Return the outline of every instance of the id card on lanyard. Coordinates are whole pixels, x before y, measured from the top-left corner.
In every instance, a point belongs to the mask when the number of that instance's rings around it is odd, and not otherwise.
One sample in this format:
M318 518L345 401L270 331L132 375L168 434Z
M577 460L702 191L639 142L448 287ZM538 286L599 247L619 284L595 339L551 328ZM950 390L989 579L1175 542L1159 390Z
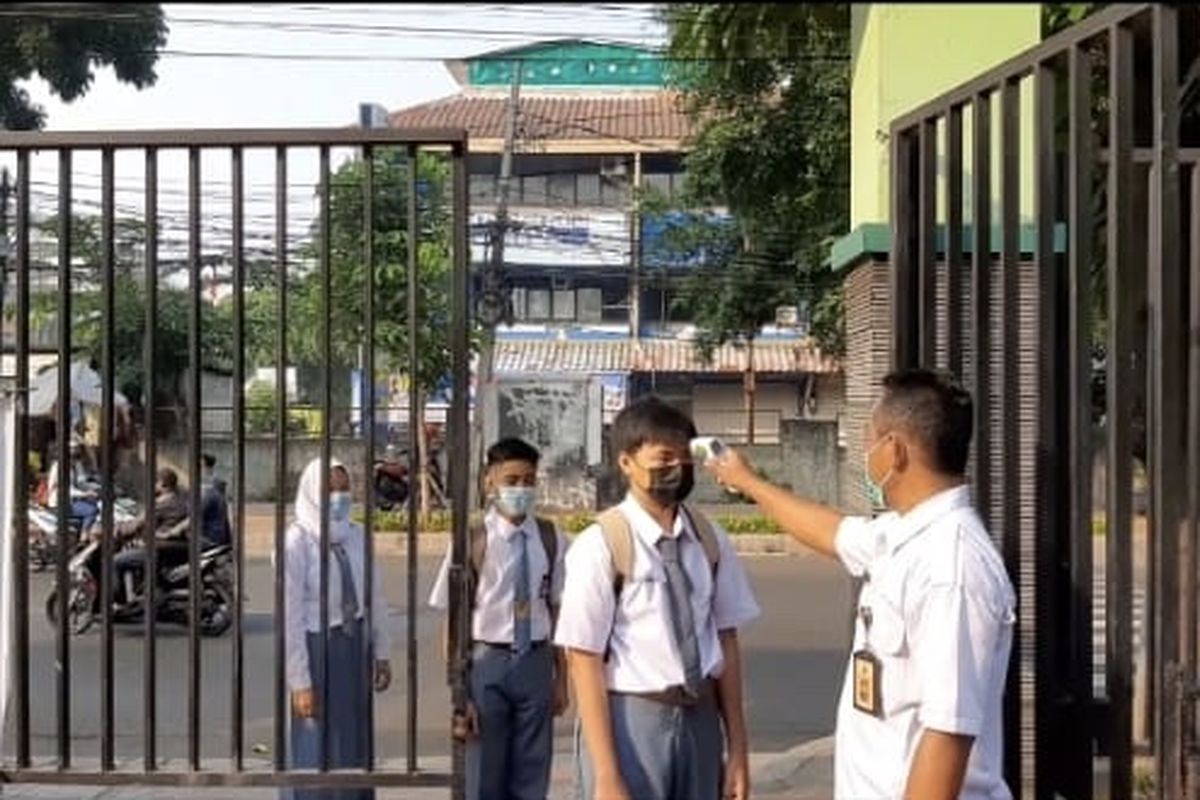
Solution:
M873 615L871 605L860 600L858 612L864 630L863 647L852 654L852 692L853 706L857 711L883 719L882 688L882 663L871 647L870 638ZM870 582L870 576L868 572L865 577L867 587Z

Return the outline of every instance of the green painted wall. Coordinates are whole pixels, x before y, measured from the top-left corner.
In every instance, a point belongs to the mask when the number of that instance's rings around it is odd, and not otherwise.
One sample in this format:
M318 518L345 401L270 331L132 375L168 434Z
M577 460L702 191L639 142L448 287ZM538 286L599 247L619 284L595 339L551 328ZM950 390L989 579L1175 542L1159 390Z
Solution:
M523 60L522 85L533 87L614 87L618 88L661 87L665 85L663 62L655 51L630 46L612 45L583 42L565 42L521 48L468 60L468 82L473 87L501 87L510 85L517 60Z
M1040 4L904 4L852 4L851 193L851 230L865 223L888 222L890 210L889 152L888 132L893 119L1040 42ZM1022 86L1022 162L1028 164L1032 145L1032 92ZM1032 171L1022 172L1022 216L1032 215ZM997 142L999 113L993 112L996 134L992 141ZM970 137L969 118L965 123L964 135Z

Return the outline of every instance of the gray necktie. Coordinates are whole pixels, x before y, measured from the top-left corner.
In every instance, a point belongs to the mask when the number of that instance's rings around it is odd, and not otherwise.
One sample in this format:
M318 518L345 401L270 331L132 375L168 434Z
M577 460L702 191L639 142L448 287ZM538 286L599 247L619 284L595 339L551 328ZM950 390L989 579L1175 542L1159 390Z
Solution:
M666 574L674 637L683 665L685 679L684 688L694 696L698 694L702 676L699 649L691 603L691 583L679 559L679 540L664 536L657 543L657 548L662 558Z
M347 626L358 618L359 605L353 575L348 556L343 546L339 543L332 543L331 548L336 558L340 568L341 584L341 608L343 625Z
M532 640L530 590L530 573L527 535L523 530L517 532L518 546L518 565L514 595L514 632L513 645L517 654L523 654L530 649Z

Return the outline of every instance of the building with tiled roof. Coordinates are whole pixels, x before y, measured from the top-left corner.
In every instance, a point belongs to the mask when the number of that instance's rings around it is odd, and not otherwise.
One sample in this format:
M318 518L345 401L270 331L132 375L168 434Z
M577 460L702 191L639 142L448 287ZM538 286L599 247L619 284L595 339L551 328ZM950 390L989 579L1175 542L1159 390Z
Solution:
M605 420L631 398L652 391L687 409L704 431L737 441L747 436L742 386L750 361L746 350L731 345L718 349L711 362L699 358L690 321L681 318L674 302L679 280L691 266L665 264L654 255L664 227L662 219L642 219L634 205L634 185L652 186L669 195L683 185L683 157L695 128L678 95L667 87L665 63L656 51L631 45L569 40L499 50L445 64L461 88L453 95L389 113L391 127L463 128L468 131L472 258L478 271L492 256L498 185L512 85L519 69L518 112L503 263L509 318L498 330L494 373L501 385L590 385L603 400ZM777 442L782 419L836 415L841 395L839 366L810 345L802 324L764 329L754 353L758 413L755 427L758 442ZM564 413L545 421L554 438L580 436L583 423ZM490 436L508 432L503 398L500 409L484 416ZM598 447L590 431L582 445L594 461Z

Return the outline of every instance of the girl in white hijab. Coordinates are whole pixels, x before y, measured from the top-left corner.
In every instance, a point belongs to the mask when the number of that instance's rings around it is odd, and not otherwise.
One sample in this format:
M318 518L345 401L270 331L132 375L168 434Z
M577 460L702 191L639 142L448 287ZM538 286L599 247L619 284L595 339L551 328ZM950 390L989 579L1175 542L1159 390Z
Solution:
M372 662L370 669L364 648L365 624L365 561L363 528L350 520L351 499L349 474L343 463L331 462L329 475L328 662L329 666L328 709L322 708L323 685L320 644L320 601L321 459L310 461L301 477L295 502L295 519L286 533L285 570L286 669L291 698L290 765L294 768L319 768L323 716L328 713L329 765L331 769L365 767L371 732L366 726L370 681L380 693L390 685L389 638L386 607L377 562L373 571ZM281 796L295 800L373 800L373 789L284 790Z

